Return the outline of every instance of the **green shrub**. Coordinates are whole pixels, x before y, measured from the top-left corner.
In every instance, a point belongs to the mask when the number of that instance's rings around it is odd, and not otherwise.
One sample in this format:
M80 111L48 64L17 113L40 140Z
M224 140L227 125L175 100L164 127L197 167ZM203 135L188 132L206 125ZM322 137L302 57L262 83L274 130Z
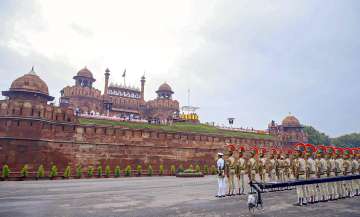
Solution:
M105 175L106 177L110 177L111 171L111 169L109 165L107 165L105 169Z
M100 166L102 165L98 166L97 171L97 177L102 177L102 166Z
M25 178L28 177L28 166L26 163L21 170L20 172L21 176L21 177Z
M5 164L2 169L2 178L4 178L4 179L8 178L10 173L10 169L9 169L8 165Z
M136 168L136 170L137 176L141 176L142 170L142 166L141 165L137 165Z
M176 169L175 165L171 165L170 170L170 175L175 175L176 171Z
M208 165L204 165L204 174L207 175L209 174L209 170Z
M191 164L188 169L193 170L194 169L192 164Z
M214 164L213 166L212 164L211 169L211 174L214 175L217 173L217 170Z
M184 168L182 164L180 164L177 172L180 173L180 172L184 172Z
M58 169L57 169L56 165L52 165L52 166L50 170L49 177L51 178L55 178L56 177L58 173Z
M121 172L120 167L121 166L117 166L115 167L114 176L116 177L120 177Z
M198 172L200 172L201 169L199 165L196 165L195 167L195 171Z
M151 165L149 165L148 168L147 176L148 174L148 176L152 176L153 174L153 170Z
M67 166L64 172L63 177L66 178L70 178L71 176L71 167L69 166Z
M82 169L81 165L78 165L76 169L76 176L77 178L81 178L82 176Z
M88 169L88 174L87 172L88 176L89 177L93 177L94 173L94 168L91 166L89 166Z
M125 169L125 176L129 177L130 175L131 177L131 170L132 170L130 165L128 165Z
M38 168L36 177L38 178L42 178L45 177L45 171L43 165L40 165Z
M159 167L159 174L161 177L164 173L164 167L165 166L161 165Z

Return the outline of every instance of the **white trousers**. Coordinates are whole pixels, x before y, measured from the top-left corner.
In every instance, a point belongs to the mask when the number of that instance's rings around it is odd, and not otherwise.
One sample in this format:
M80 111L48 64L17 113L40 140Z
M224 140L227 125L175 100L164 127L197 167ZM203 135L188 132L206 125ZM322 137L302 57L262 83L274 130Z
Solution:
M216 195L220 196L224 196L226 192L226 190L225 177L222 177L218 176L218 194Z

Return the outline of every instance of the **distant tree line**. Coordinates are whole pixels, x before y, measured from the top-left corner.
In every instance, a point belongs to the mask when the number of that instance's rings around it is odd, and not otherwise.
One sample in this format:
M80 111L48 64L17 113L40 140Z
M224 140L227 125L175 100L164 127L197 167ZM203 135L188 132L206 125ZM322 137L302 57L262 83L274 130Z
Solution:
M340 147L360 147L360 133L356 133L346 134L338 137L332 138L331 138L327 135L324 133L319 131L313 127L311 126L304 126L304 132L308 134L308 142L312 144L320 144L329 145L331 144Z

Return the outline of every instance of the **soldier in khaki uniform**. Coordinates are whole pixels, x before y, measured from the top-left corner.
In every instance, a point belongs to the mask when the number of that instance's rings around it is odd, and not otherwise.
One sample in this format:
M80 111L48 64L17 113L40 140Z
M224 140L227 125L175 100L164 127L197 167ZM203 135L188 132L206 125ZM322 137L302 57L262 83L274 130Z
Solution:
M239 154L239 158L237 162L237 172L238 190L238 195L240 195L244 194L245 190L245 181L246 165L246 161L244 157L245 149L245 147L241 146L238 149Z
M304 158L303 158L305 151L305 145L301 143L299 143L295 145L295 147L296 155L293 163L293 167L294 177L298 180L305 180L306 178L306 173L305 175L306 167L306 162ZM296 186L297 193L298 199L298 204L299 206L306 205L307 203L306 199L307 195L306 190L304 185L299 185L301 186Z
M325 159L326 151L326 147L322 145L319 145L318 148L318 154L320 158L319 162L317 166L318 174L319 178L326 178L327 176L327 168L328 168L327 164L327 160ZM321 201L327 201L329 198L328 187L328 183L322 183L318 184L320 192L319 197L318 199Z
M343 169L344 171L343 164L343 158L342 160L343 149L341 148L336 148L335 151L336 156L335 157L335 175L338 176L342 176L343 174ZM344 189L343 181L338 181L337 183L336 181L336 186L338 194L338 199L344 198L345 194L345 187Z
M277 164L276 159L277 151L274 147L271 151L268 162L267 163L267 171L269 178L270 181L272 182L277 181L276 171L277 167L276 162Z
M355 175L359 175L359 155L360 150L358 148L354 148L351 150L353 150L352 167L352 174ZM352 180L353 190L353 195L355 196L359 196L359 192L360 188L359 184L360 180L359 179L357 180Z
M236 160L234 156L235 147L233 144L229 144L228 146L227 144L228 150L228 157L225 162L226 167L225 169L228 181L228 192L227 196L234 196L235 194L235 186Z
M335 154L334 147L329 146L328 148L327 146L327 173L328 177L334 177L336 176L335 173L336 168L335 163ZM336 187L336 183L334 182L329 182L328 185L330 200L334 200L338 198L337 188Z
M256 175L258 171L258 162L256 158L258 153L258 149L255 147L251 147L250 152L250 158L247 162L247 167L246 165L247 170L248 178L249 176L249 181L255 181ZM253 190L251 187L251 192L253 192Z
M290 156L292 153L292 151L290 150L286 150L285 153L284 168L285 168L284 171L285 182L289 181L291 178L291 172L292 174L291 167L291 160Z
M314 159L313 158L315 151L316 153L316 148L311 144L307 144L305 145L306 149L306 179L316 179L316 164ZM308 197L308 202L311 203L317 202L316 193L316 184L311 184L305 186L307 193Z
M351 175L352 171L352 162L351 158L352 154L352 150L349 148L345 148L344 151L343 159L344 159L343 163L344 171L343 175L346 176ZM348 180L343 182L345 187L345 192L346 197L352 197L352 191L353 193L352 185L352 181L350 180Z
M266 169L267 159L265 155L266 153L266 148L260 148L259 151L259 163L258 168L259 166L259 171L260 181L262 182L266 182Z
M280 153L282 152L279 152L277 162L278 177L278 181L281 182L285 182L286 178L285 180L285 157Z

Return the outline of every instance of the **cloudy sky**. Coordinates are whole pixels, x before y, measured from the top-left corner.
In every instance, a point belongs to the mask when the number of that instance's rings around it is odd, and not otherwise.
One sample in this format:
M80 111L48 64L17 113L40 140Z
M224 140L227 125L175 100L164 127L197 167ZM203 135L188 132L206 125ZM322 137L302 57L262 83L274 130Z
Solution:
M154 1L112 1L68 0L56 1L46 0L40 1L0 0L0 86L2 90L8 89L12 80L28 72L33 65L37 73L48 84L51 94L57 97L64 86L73 84L72 76L85 65L92 71L97 80L95 86L103 91L104 80L103 75L107 66L111 71L111 81L121 83L122 70L127 69L127 83L140 87L139 78L145 73L147 80L145 98L154 98L156 88L163 82L168 82L175 91L175 97L183 105L187 104L187 90L191 89L191 104L201 107L199 111L202 122L213 121L226 124L226 117L236 117L235 125L264 129L271 120L279 122L291 111L303 124L311 125L332 136L353 132L360 132L360 1L340 0L259 1L251 0L217 1L210 0L196 1Z

